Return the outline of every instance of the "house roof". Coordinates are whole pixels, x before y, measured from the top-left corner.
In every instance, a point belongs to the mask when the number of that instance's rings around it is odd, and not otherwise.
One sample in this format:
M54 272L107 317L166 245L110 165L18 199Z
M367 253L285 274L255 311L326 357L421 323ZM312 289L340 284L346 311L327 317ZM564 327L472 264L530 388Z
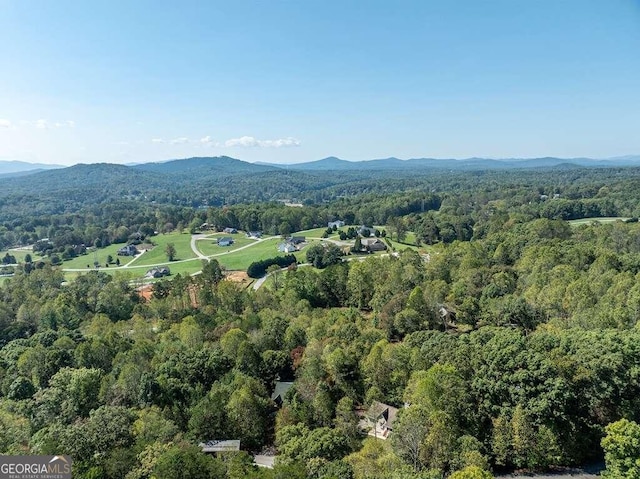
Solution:
M270 398L275 401L278 397L283 399L288 391L293 386L294 382L287 382L277 381L273 392Z
M211 440L199 443L199 446L202 448L203 452L220 452L235 451L239 451L240 447L240 440Z
M233 238L229 237L223 237L218 239L218 243L225 242L233 242Z
M394 422L398 412L398 409L392 406L376 401L374 401L368 411L368 416L378 418L383 417L386 421L388 428L392 428Z

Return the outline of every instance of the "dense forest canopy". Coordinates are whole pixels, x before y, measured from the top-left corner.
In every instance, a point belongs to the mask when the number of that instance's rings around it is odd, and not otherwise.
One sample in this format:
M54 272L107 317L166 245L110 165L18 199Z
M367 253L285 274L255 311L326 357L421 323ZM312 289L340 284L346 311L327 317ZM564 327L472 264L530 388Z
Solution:
M369 177L337 186L297 189L296 197L310 200L302 207L289 207L277 202L251 202L251 183L240 179L234 186L239 201L219 207L193 208L182 201L189 188L176 185L175 201L149 201L143 197L103 198L95 205L79 193L50 215L51 204L27 211L39 192L3 192L2 245L11 246L46 240L56 249L76 245L128 241L134 234L210 225L285 234L318 226L339 218L350 224L381 225L398 241L411 232L415 245L428 245L428 253L409 248L389 254L321 265L323 269L290 266L278 274L278 281L254 291L228 280L217 261L204 262L199 276L177 276L154 283L152 299L143 299L126 277L93 270L66 282L61 271L44 260L38 268L20 268L0 285L0 453L69 454L74 458L74 477L132 479L173 477L363 479L486 478L499 471L579 465L606 458L610 477L637 477L633 444L640 436L640 238L637 168L449 173L392 179ZM378 422L379 404L399 410L387 439L361 435L360 426ZM200 441L240 439L242 452L211 457L201 453ZM255 469L251 455L267 449L278 452L275 469ZM614 222L571 225L566 219L615 216L626 218ZM277 382L294 382L280 402L271 398ZM191 188L190 195L205 195L205 189ZM208 194L226 196L211 187Z

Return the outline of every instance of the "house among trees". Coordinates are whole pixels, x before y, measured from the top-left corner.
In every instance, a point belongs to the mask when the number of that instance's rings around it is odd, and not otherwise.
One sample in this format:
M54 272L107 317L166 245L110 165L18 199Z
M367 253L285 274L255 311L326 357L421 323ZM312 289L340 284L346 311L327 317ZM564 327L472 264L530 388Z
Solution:
M368 227L364 225L362 225L357 229L357 233L364 238L370 237L375 235L375 229L372 227Z
M146 273L145 277L148 278L160 278L166 276L170 276L170 269L165 266L161 266L163 267L158 267L151 269Z
M118 248L117 255L120 256L134 256L139 253L136 247L136 246L132 244L129 244L119 249Z
M383 251L387 249L386 245L383 241L378 238L364 238L361 240L362 248L370 252Z
M223 237L217 240L218 247L219 246L224 247L232 245L234 242L233 238L229 237Z
M302 236L291 236L288 240L288 242L294 245L298 245L303 243L306 241L306 237Z
M199 447L201 447L204 453L219 453L239 451L240 449L240 440L210 440L205 442L199 443Z
M455 326L456 320L456 313L452 310L443 305L439 309L438 311L445 328Z
M262 236L262 232L260 231L250 231L245 235L249 238L251 238L260 239Z
M271 400L275 402L278 407L282 406L284 399L288 391L292 388L294 383L290 382L276 381L275 385L274 390L271 396Z
M236 228L228 227L227 227L223 229L223 232L226 234L237 234L237 232L238 232Z
M337 229L342 227L345 226L345 222L341 220L335 220L337 221L332 221L328 222L328 228Z
M381 439L387 439L389 435L393 430L393 426L398 412L398 409L392 406L376 401L374 401L369 409L364 414L364 416L367 434Z

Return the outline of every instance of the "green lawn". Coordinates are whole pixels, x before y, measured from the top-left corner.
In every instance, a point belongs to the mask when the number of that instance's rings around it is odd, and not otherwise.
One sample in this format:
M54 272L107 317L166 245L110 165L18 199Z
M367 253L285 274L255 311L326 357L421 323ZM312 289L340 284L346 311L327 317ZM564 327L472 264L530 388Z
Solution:
M191 235L187 234L173 233L167 234L160 234L149 239L156 245L152 250L146 252L137 258L130 266L146 266L167 263L167 257L165 249L168 243L172 243L176 250L176 260L185 260L197 257L190 247Z
M206 239L196 240L196 246L201 253L208 256L224 253L227 251L232 251L240 247L255 243L255 239L248 238L243 234L238 234L234 235L218 235L212 236ZM221 237L233 237L234 242L231 246L223 247L217 245L216 240Z
M228 270L246 270L251 263L257 261L285 254L278 252L277 247L282 240L279 238L271 238L239 251L231 252L213 258L217 260Z
M590 224L594 222L603 223L610 223L618 221L624 221L629 218L623 217L595 217L593 218L587 218L572 220L568 221L571 226L577 226L585 224Z
M327 231L327 227L314 228L316 229L305 230L293 233L292 232L292 236L298 236L313 237L320 238ZM338 237L338 233L336 232L328 237ZM337 230L343 229L346 233L346 226Z
M97 261L103 268L106 263L108 254L112 256L113 260L120 259L122 266L132 260L132 257L120 256L117 255L117 250L126 245L122 243L120 244L112 244L107 247L97 249ZM94 257L93 250L89 250L87 254L79 256L63 262L62 268L67 269L74 269L85 268L88 264L93 269Z
M24 257L25 259L26 254L31 254L33 262L40 258L39 256L34 253L30 251L10 249L6 250L0 252L0 258L3 258L7 253L12 256L14 256L17 262L20 263L24 262Z

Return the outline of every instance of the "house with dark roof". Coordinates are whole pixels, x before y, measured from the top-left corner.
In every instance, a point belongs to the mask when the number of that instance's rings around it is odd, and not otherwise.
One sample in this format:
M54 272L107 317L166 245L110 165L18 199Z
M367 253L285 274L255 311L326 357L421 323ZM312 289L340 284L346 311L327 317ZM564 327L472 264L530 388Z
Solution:
M306 237L304 236L292 236L288 239L289 243L290 243L294 245L298 245L303 243L306 241Z
M383 251L387 249L386 245L383 241L378 238L362 238L361 243L363 248L370 252Z
M223 238L219 238L217 242L218 246L226 247L232 245L234 242L233 238L229 237L221 237Z
M148 270L145 276L147 278L160 278L165 276L169 276L171 274L169 268L165 266L161 266L163 267L158 267Z
M129 244L119 249L118 248L117 255L120 256L134 256L138 254L138 251L135 245L131 244Z
M225 227L227 228L224 228L223 232L227 234L237 234L237 232L238 232L236 228L229 227Z
M260 239L262 236L262 232L260 231L250 231L245 235L249 238L251 238Z

